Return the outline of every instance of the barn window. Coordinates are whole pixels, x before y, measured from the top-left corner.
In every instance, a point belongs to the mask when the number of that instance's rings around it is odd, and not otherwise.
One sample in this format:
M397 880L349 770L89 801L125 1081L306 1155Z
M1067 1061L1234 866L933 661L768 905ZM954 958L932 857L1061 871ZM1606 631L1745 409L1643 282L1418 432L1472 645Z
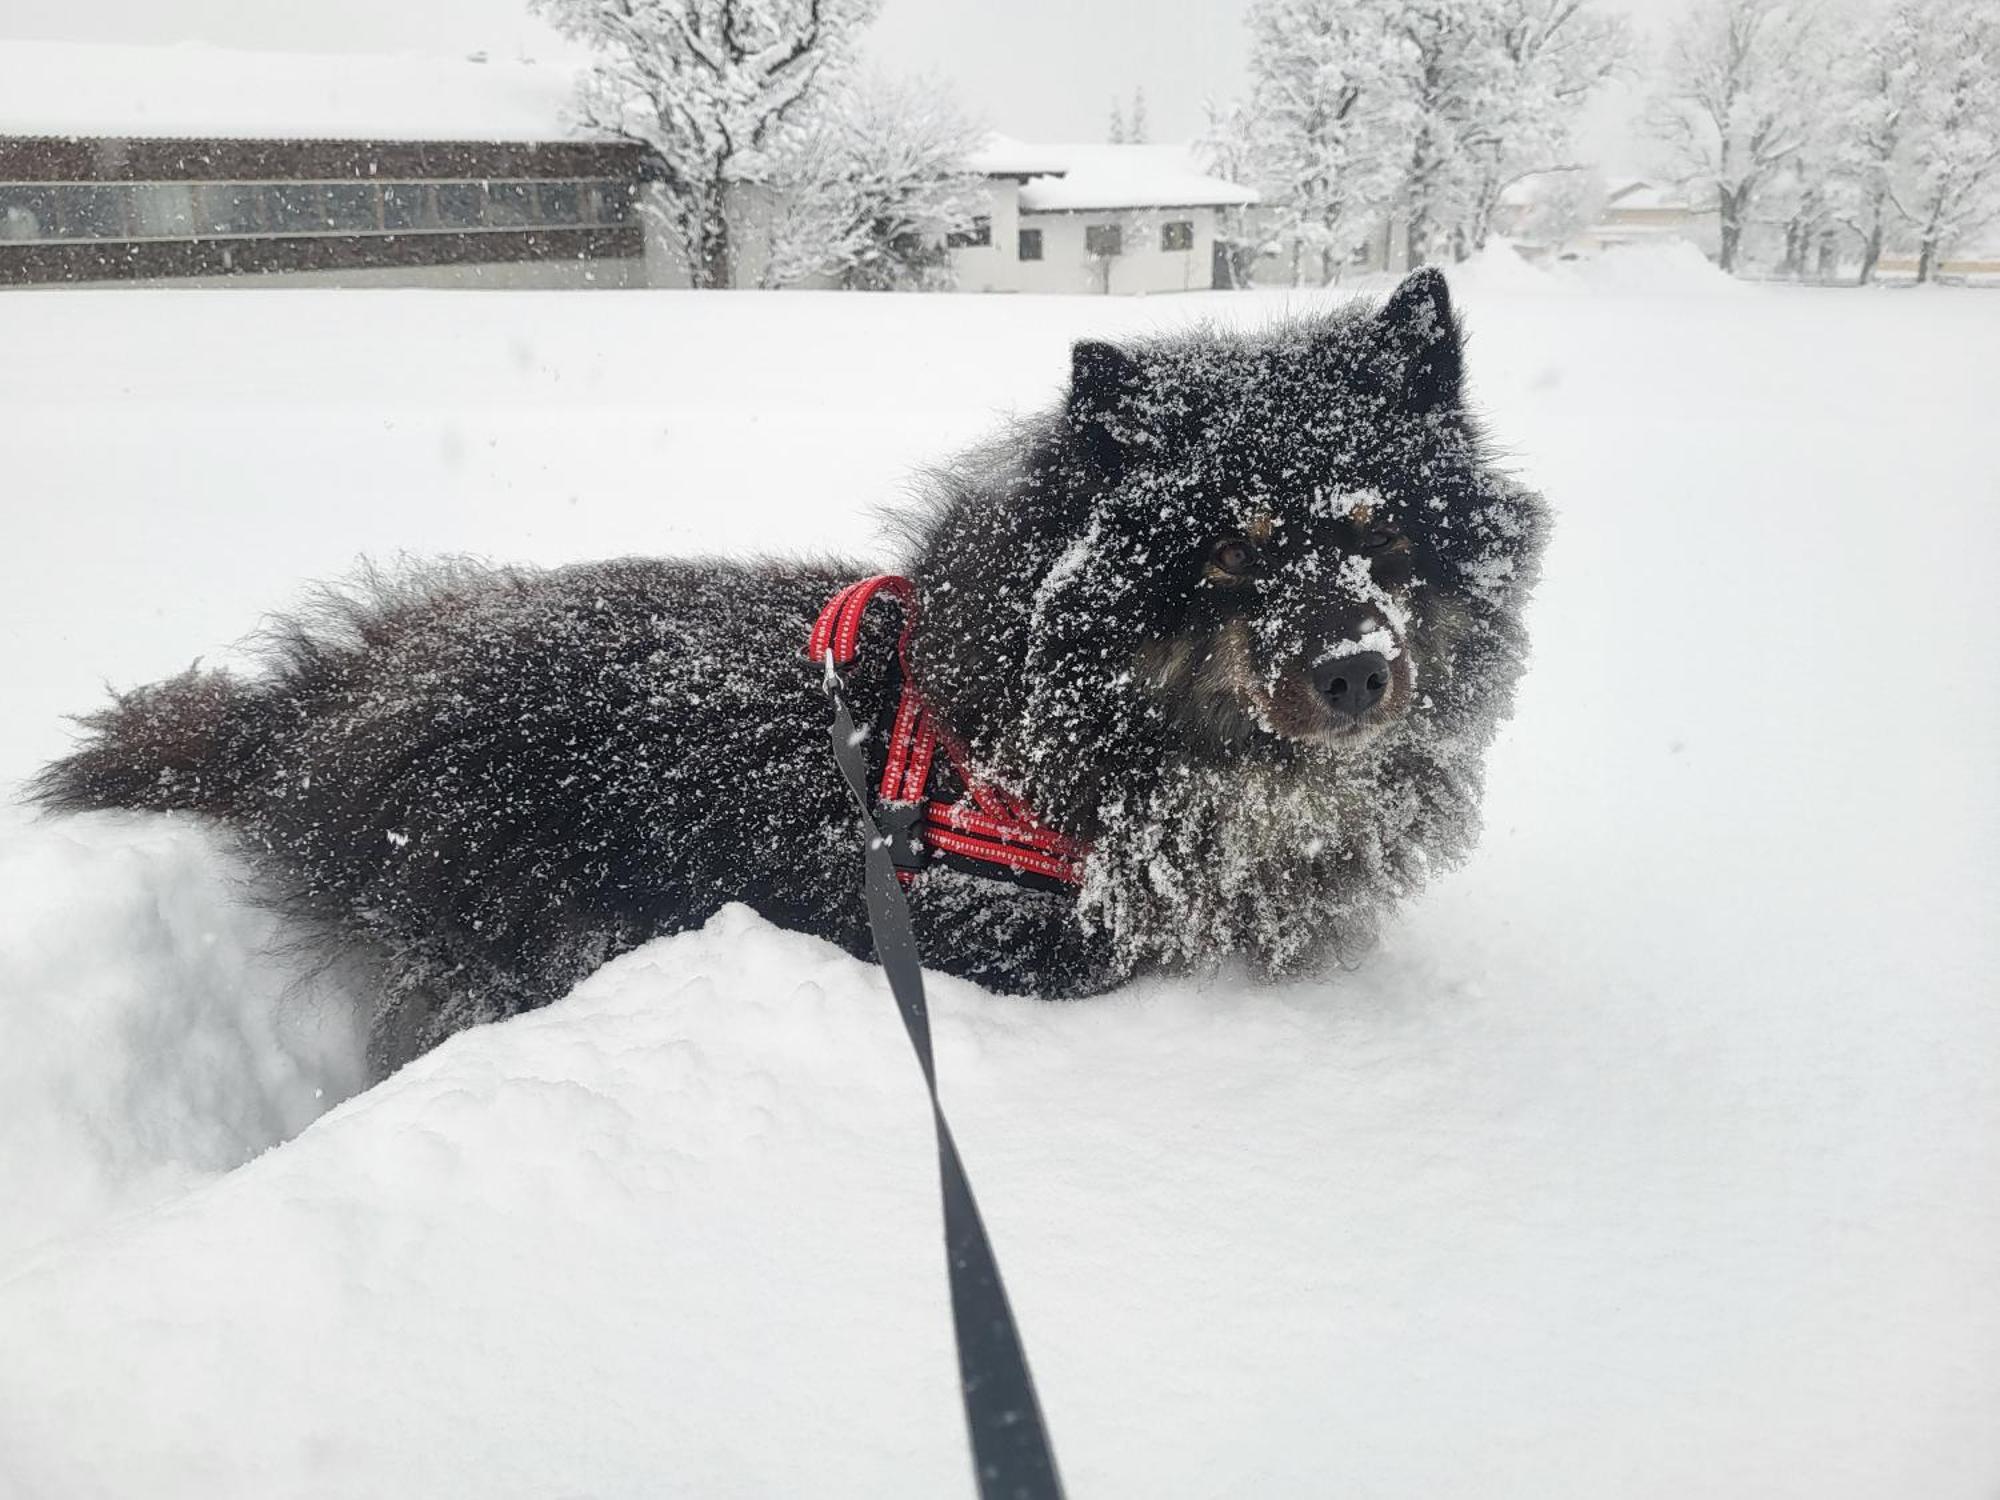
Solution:
M287 183L272 186L266 194L272 229L278 233L304 234L322 231L326 226L326 217L319 187L313 184Z
M438 222L442 228L453 229L477 228L481 221L483 194L481 187L474 183L447 183L436 187L436 202Z
M1161 249L1168 252L1192 250L1194 241L1193 224L1189 221L1170 221L1162 224Z
M594 218L599 224L612 225L629 223L633 217L635 188L631 183L616 181L604 181L590 184L590 195L594 205Z
M131 192L130 187L62 187L57 192L61 231L64 238L102 240L128 238L130 233L129 225Z
M538 222L550 225L573 225L581 221L581 189L579 184L571 182L542 183L536 191L539 207Z
M41 240L54 237L56 219L53 189L41 186L15 184L0 186L0 240L15 241Z
M420 184L389 184L382 187L383 227L391 231L416 229L426 224L425 202L426 188Z
M1039 261L1043 259L1043 231L1038 228L1020 230L1018 236L1018 259L1022 261Z
M199 190L197 222L199 233L207 235L255 234L263 229L259 189L245 184L203 184Z
M531 194L531 185L523 182L494 182L487 184L488 209L486 222L490 227L501 228L523 227L533 222L534 216Z
M1122 226L1115 224L1085 226L1085 246L1087 254L1094 257L1114 257L1122 254Z
M194 195L191 185L180 183L154 183L135 187L136 230L139 235L150 238L189 238L195 234Z
M163 240L209 238L335 236L574 227L587 223L624 226L635 219L635 185L617 180L443 182L291 181L269 182L151 182L134 184L0 183L0 242Z
M376 187L365 183L345 183L329 186L326 191L326 223L334 232L369 232L379 228L376 203Z

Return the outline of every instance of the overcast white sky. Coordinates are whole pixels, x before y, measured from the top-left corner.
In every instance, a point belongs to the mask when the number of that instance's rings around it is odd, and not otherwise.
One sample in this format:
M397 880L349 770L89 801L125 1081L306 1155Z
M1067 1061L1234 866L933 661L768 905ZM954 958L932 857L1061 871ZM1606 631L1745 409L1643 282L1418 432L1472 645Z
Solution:
M867 42L870 55L890 72L929 72L954 81L967 107L997 128L1020 137L1046 141L1102 138L1112 98L1145 87L1155 140L1187 139L1200 129L1204 97L1225 98L1241 88L1245 47L1241 18L1249 0L887 0ZM0 0L0 36L143 42L198 40L254 48L461 53L483 48L499 55L553 56L562 45L526 14L523 0L132 0ZM1601 109L1588 132L1597 152L1623 167L1622 108ZM1652 31L1690 0L1598 0Z

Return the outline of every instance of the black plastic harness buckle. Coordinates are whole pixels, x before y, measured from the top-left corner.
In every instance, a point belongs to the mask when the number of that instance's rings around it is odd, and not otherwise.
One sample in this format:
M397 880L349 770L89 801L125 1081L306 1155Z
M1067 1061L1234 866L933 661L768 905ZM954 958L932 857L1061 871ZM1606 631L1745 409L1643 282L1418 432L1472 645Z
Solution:
M878 801L875 808L875 821L882 834L888 839L891 862L898 871L919 872L926 868L929 859L915 831L923 816L923 803Z

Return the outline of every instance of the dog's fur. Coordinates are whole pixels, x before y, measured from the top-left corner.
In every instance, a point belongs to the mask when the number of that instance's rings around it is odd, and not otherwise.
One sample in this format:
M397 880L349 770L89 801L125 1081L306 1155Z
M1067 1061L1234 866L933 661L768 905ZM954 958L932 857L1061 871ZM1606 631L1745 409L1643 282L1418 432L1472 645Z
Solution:
M1136 345L1078 344L1067 401L935 476L931 501L903 522L919 605L909 669L985 776L1091 847L1081 892L1034 890L937 867L914 885L913 906L928 962L1005 989L1065 997L1243 952L1264 972L1289 973L1365 948L1385 907L1465 852L1474 834L1482 752L1509 707L1525 648L1520 619L1546 528L1542 502L1493 470L1462 404L1461 337L1441 275L1412 275L1381 309L1353 306L1250 336L1205 332ZM36 794L51 807L183 809L221 819L254 851L276 898L336 940L374 952L385 966L377 1055L385 1066L465 1025L548 1002L610 956L744 900L777 922L868 952L854 819L829 757L819 672L801 653L813 615L862 564L626 560L542 572L452 565L368 577L272 627L261 676L195 672L125 695L84 722L95 736L42 775ZM859 722L883 725L896 692L895 610L880 607L848 684ZM1387 696L1366 714L1345 713L1324 682L1347 659L1380 663Z

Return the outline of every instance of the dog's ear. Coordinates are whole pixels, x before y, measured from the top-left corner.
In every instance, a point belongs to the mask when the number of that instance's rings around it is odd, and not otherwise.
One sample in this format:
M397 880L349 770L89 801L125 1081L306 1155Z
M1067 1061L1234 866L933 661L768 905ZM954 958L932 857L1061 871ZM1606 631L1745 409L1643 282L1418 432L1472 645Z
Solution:
M1138 363L1116 345L1096 340L1080 340L1073 345L1071 377L1067 401L1067 415L1070 426L1095 466L1110 474L1122 468L1124 443L1121 435L1130 436L1130 408L1143 385Z
M1379 369L1404 408L1421 415L1455 415L1460 409L1463 374L1463 341L1443 273L1433 267L1422 267L1410 273L1389 297L1374 319Z

